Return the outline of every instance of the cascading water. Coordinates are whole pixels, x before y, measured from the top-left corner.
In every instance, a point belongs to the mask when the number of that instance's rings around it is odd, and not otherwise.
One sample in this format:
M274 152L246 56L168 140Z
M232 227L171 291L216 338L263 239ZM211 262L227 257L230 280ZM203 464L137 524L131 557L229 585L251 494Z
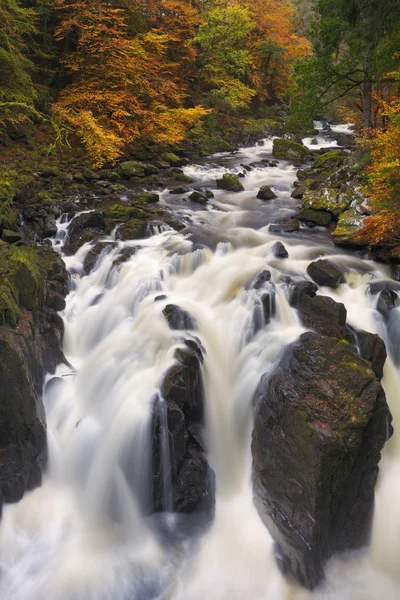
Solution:
M190 209L185 196L171 198L166 191L161 200L182 213L190 223L190 237L168 230L138 242L115 242L101 253L93 271L85 276L82 264L90 247L87 243L72 257L65 258L72 280L64 316L65 327L64 352L71 366L60 365L54 377L48 377L43 392L48 426L49 461L42 487L27 494L19 504L5 507L0 528L0 598L6 600L203 600L207 595L216 600L334 600L397 600L400 595L400 578L397 567L400 541L400 519L396 511L400 498L400 437L395 433L382 459L371 550L331 559L325 584L313 593L290 585L277 570L272 551L272 539L259 517L252 500L250 443L253 420L252 399L261 375L274 368L284 349L304 331L293 308L288 305L286 276L305 279L309 261L325 254L346 272L347 282L336 291L323 287L320 292L346 304L349 324L380 334L392 348L397 343L376 307L377 295L370 293L370 282L390 279L386 267L333 249L325 231L303 229L283 240L290 257L276 259L273 246L280 237L269 232L269 223L294 213L296 201L290 197L297 169L288 163L266 166L258 161L271 158L271 140L233 155L215 155L212 163L185 168L200 187L213 189L215 196L208 209ZM168 302L178 305L196 320L198 337L204 349L203 375L206 394L206 434L209 462L216 474L216 512L209 528L189 527L176 515L149 516L151 409L157 396L162 414L161 380L174 361L174 353L183 343L183 333L170 329L161 311ZM271 270L274 293L275 308L268 323L260 306L260 294L249 285L264 268ZM395 353L387 362L383 383L396 425L400 420L397 393L400 381ZM236 194L215 189L215 179L227 170L240 173L252 162L253 168L242 180L246 191ZM271 184L278 198L265 204L255 198L259 186ZM55 246L62 249L68 223L61 218ZM125 262L117 260L122 249L137 248ZM164 439L164 470L168 470L168 445ZM165 510L169 510L167 477L165 483Z

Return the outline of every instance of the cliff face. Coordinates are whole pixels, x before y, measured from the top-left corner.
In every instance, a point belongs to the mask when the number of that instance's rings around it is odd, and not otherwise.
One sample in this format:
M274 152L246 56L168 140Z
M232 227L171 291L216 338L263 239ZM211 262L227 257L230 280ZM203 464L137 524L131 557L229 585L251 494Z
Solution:
M26 491L39 485L41 481L41 467L45 459L46 440L44 412L41 397L44 374L52 370L63 357L61 349L63 326L62 320L56 311L65 305L64 297L67 293L67 276L62 259L49 247L15 246L3 243L0 247L0 486L1 500L7 502L19 501Z

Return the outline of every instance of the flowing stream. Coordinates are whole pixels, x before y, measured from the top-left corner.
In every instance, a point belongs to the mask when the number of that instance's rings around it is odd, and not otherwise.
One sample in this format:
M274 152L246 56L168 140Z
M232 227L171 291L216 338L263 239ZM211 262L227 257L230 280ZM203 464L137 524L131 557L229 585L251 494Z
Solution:
M326 230L303 228L297 234L274 234L269 231L270 224L295 213L298 202L290 197L298 166L282 161L276 166L266 166L258 161L271 160L272 140L267 140L233 154L215 155L202 164L187 166L184 171L196 181L192 186L212 190L215 196L206 208L193 204L186 197L162 193L161 202L184 216L189 226L183 234L165 228L143 241L119 242L111 251L102 253L90 275L84 275L83 262L90 247L87 243L72 257L64 257L72 278L63 316L65 324L64 352L72 368L60 364L55 377L49 375L43 388L48 430L49 461L41 488L27 494L18 504L5 506L0 528L0 600L190 600L370 600L397 600L400 596L400 437L396 430L400 420L398 397L399 381L396 353L400 314L396 308L388 324L376 309L378 296L374 281L391 288L389 268L360 255L334 248ZM346 304L349 325L380 334L393 352L386 365L383 383L394 418L395 435L385 448L381 465L371 548L330 560L325 584L312 593L287 583L276 567L272 552L272 539L260 519L252 501L250 440L253 420L252 399L261 375L275 366L285 347L304 331L294 309L289 306L287 277L304 280L309 262L325 255L346 272L347 282L335 290L321 287L320 292ZM161 312L166 303L176 304L197 319L196 335L205 349L206 427L209 461L216 474L216 514L210 526L198 525L193 518L169 514L143 516L149 493L150 422L152 402L166 371L173 363L175 350L182 345L182 332L171 330ZM276 314L269 324L263 323L258 296L248 285L265 268L270 269L276 289ZM242 181L246 191L234 194L215 189L215 179L227 171L246 174ZM266 203L255 198L262 184L270 184L278 198ZM284 243L290 257L276 259L273 246L278 239ZM337 145L319 134L316 140L304 140L314 148ZM114 264L121 250L128 247L138 248L125 263ZM68 224L60 221L56 243L61 251ZM168 298L153 302L161 294ZM253 162L252 171L243 168Z

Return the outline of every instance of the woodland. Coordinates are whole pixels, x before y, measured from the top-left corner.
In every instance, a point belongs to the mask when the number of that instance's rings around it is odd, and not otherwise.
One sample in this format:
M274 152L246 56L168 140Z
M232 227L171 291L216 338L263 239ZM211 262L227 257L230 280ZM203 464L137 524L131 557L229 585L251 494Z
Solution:
M0 192L4 222L18 187L47 162L79 161L98 169L128 156L144 157L155 148L174 151L187 147L204 154L224 149L232 139L241 141L264 130L295 136L312 130L312 118L327 118L354 122L360 147L370 152L364 168L369 181L366 191L376 209L367 227L372 242L400 232L400 8L397 0L135 0L24 0L0 0Z

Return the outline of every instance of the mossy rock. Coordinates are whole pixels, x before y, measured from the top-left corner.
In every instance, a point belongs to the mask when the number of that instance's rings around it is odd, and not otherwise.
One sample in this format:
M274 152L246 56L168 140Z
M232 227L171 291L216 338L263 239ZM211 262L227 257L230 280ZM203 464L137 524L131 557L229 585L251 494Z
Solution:
M17 218L15 211L12 208L12 200L0 200L0 226L8 230L14 231L18 231Z
M298 162L308 162L311 158L311 154L309 150L304 146L296 142L283 138L276 138L273 143L273 156L279 159L284 160L288 160Z
M296 216L297 220L314 224L318 226L328 227L332 220L332 216L331 213L323 211L319 211L311 209L302 209Z
M238 177L236 175L229 173L225 173L222 178L217 180L217 187L224 190L235 192L239 192L244 191L244 188Z
M332 169L336 169L341 166L348 155L341 150L332 150L321 155L315 162L312 168L318 170L331 171Z
M119 228L118 233L118 238L124 241L128 240L132 240L141 239L145 238L147 234L147 222L139 219L131 219L125 223Z
M160 198L159 194L150 192L144 192L134 196L132 200L143 204L154 204L159 202Z
M3 241L4 241L10 244L14 243L19 242L22 240L22 235L18 232L13 231L5 229L4 229L1 237Z
M118 172L121 176L126 179L135 178L145 178L145 166L143 163L136 161L126 161L119 164L118 168Z
M49 178L56 177L60 175L60 172L58 168L54 166L44 166L40 172L40 176L44 178Z
M355 209L351 209L342 213L339 217L337 226L332 235L332 239L335 244L353 247L363 247L368 246L368 239L365 234L359 233L364 224L367 217L359 214Z
M191 177L183 173L173 173L172 179L176 181L187 183L193 183L194 181Z
M329 188L322 188L321 190L315 191L304 191L302 206L305 209L313 209L313 210L330 212L332 215L337 216L346 210L352 201L354 199L350 190L340 192L340 191Z
M147 162L144 166L146 176L147 175L157 175L159 172L160 174L160 169L156 166L152 164L147 164Z
M142 210L136 207L120 205L121 204L114 204L106 209L104 212L106 218L110 218L119 220L123 221L127 221L134 218L137 219L146 217L146 213Z
M180 167L182 164L182 159L175 154L171 152L167 152L162 155L162 161L168 162L171 166L175 166Z

